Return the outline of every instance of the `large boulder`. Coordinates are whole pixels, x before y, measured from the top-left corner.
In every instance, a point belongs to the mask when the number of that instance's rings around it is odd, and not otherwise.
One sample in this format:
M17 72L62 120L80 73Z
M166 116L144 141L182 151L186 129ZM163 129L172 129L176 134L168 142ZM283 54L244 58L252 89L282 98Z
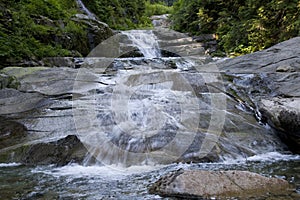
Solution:
M8 118L2 117L0 117L0 149L16 145L23 141L27 135L27 128L22 124L18 122Z
M164 197L174 197L186 199L262 199L266 199L273 196L289 198L289 196L292 192L291 188L288 182L284 180L276 178L270 178L262 176L261 175L245 171L211 171L191 170L187 171L181 170L166 175L161 178L149 188L149 192L153 194L158 194Z
M47 143L45 142L27 146L26 148L23 148L22 157L19 162L28 165L41 165L54 164L60 166L65 165L69 163L82 163L84 159L87 155L87 151L85 147L75 135L70 135L66 137L56 141Z
M16 127L1 128L0 133L3 131L6 131L10 128L13 132L8 136L0 143L3 147L0 151L0 162L15 162L20 163L26 165L48 165L52 164L58 166L62 166L71 163L82 163L88 154L86 149L79 139L74 135L70 135L60 139L48 142L46 141L36 142L30 141L26 141L26 134L24 126L19 123L12 121L6 122L6 126L9 122L11 126L12 124L18 125ZM0 138L4 137L2 134Z
M290 148L294 152L300 154L300 98L273 98L268 100L264 99L261 102L261 111L266 119L265 119L277 132L282 139Z

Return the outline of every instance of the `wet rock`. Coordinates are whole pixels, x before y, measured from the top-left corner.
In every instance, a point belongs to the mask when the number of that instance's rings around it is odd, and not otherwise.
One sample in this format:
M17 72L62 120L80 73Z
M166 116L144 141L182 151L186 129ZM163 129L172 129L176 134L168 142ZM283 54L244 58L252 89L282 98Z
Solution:
M253 173L245 171L191 171L180 170L166 175L161 178L149 188L149 193L160 195L164 197L174 197L188 199L209 199L213 198L222 199L229 199L233 198L244 199L259 199L261 198L266 199L273 196L279 196L288 197L292 192L291 188L288 182L284 180L276 178L269 178Z
M71 19L74 21L78 23L87 27L87 35L89 48L88 52L83 52L84 55L88 55L89 51L96 47L99 44L103 41L114 35L112 30L108 27L108 25L94 18L87 15L81 14L77 14Z
M8 118L0 116L0 149L1 149L15 145L22 142L27 135L27 128L22 124L18 122Z
M277 132L280 137L294 153L300 154L300 98L275 98L268 100L262 100L260 107L261 107L261 111L267 123L271 125Z
M85 147L75 135L69 135L69 136L54 142L45 143L41 143L27 146L22 153L21 163L28 165L43 165L54 164L60 166L65 165L72 162L81 164L87 153L87 151Z
M241 101L243 105L248 105L257 116L258 120L262 119L262 122L267 123L276 131L278 135L289 147L292 152L299 153L299 135L298 130L299 103L300 89L299 85L300 77L300 51L298 47L300 43L300 37L296 37L278 44L268 49L251 54L231 59L219 60L216 64L222 73L226 74L224 78L226 86L227 92L231 94ZM254 111L259 109L261 113Z

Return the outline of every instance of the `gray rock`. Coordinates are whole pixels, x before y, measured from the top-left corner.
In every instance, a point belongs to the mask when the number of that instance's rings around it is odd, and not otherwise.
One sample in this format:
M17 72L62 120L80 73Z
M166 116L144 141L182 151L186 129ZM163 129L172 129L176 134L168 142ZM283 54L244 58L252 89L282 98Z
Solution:
M166 28L170 27L171 23L171 20L169 18L170 15L169 14L165 14L163 15L155 15L150 17L150 18L152 21L153 26L156 27L161 27Z
M3 117L0 117L0 149L1 149L15 145L19 143L22 143L27 135L28 132L26 127L22 124L11 119Z
M49 57L47 58L43 58L42 61L43 62L45 66L50 67L66 67L75 68L75 62L74 58L70 57Z
M32 110L41 107L46 103L45 100L42 95L36 93L34 94L28 93L24 93L14 89L3 89L1 90L0 91L0 106L1 104L0 111L0 115L3 115L16 113L20 113Z
M260 106L261 107L261 111L266 119L265 120L274 128L285 143L289 146L290 150L296 153L300 154L300 98L274 98L269 100L263 99Z
M257 113L263 121L268 123L275 129L279 136L289 147L294 153L299 153L299 134L296 130L299 113L299 105L300 89L299 85L300 79L300 51L298 47L300 43L300 37L296 37L284 42L278 44L268 49L251 54L231 59L221 60L216 63L221 72L226 74L223 80L227 82L226 84L227 91L253 108L261 111L261 113Z
M191 37L190 37L186 34L177 32L173 30L171 30L167 28L166 28L159 27L155 28L153 32L157 36L159 45L162 50L164 51L173 53L174 55L185 56L203 56L206 54L206 50L212 51L212 49L216 49L215 37L212 35L204 35L197 37L198 39Z
M71 163L82 163L84 159L87 154L87 150L77 137L74 135L70 135L55 142L46 143L42 143L30 145L23 149L20 162L27 165L43 165L54 164L58 166L65 165Z
M153 194L158 194L164 197L174 197L188 199L209 199L213 198L220 199L229 199L233 198L244 199L258 199L262 198L267 199L268 197L273 195L287 197L292 193L291 187L287 181L276 178L269 178L253 173L245 171L188 171L180 170L166 175L161 178L149 188L149 192Z
M265 50L242 56L231 59L224 60L219 65L220 70L233 73L263 73L261 72L270 73L275 72L280 67L284 66L289 68L293 68L293 71L300 72L300 48L299 50L300 37L296 37L278 44Z
M20 84L16 78L17 77L7 75L7 74L0 73L0 89L8 88L12 88L17 89L19 85Z

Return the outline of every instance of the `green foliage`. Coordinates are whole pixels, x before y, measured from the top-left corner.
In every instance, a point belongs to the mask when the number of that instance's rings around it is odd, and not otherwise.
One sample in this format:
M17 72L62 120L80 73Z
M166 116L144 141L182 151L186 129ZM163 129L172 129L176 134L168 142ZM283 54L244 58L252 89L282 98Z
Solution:
M100 21L107 23L111 28L115 29L119 29L123 30L136 28L144 24L148 23L144 17L145 7L145 0L129 0L131 1L125 0L95 0L91 1L87 0L83 0L87 8L99 17Z
M264 49L284 40L300 35L300 0L268 0L264 1L244 0L192 0L188 1L182 0L177 0L174 4L174 11L172 16L174 23L174 28L179 31L188 32L198 35L204 33L216 33L218 36L219 43L225 52L237 55L253 52Z
M167 6L162 2L151 3L151 1L146 1L146 2L145 6L146 4L145 15L149 17L150 17L154 15L156 15L169 14L173 12L172 7Z
M148 28L152 26L150 18L153 15L166 14L172 12L172 7L167 6L164 2L160 1L150 0L98 0L88 1L90 0L83 0L88 9L90 10L98 16L100 20L108 24L113 29L125 30L139 28ZM170 4L174 1L165 1Z
M13 64L25 60L39 60L44 57L55 56L69 56L81 54L84 55L90 52L87 35L87 27L82 23L73 21L72 17L79 12L78 6L75 0L0 0L0 65ZM168 13L172 10L159 1L150 3L149 1L143 0L83 0L86 6L99 17L100 21L106 22L111 28L123 30L137 28L143 28L152 26L149 16L153 14L163 14ZM171 4L174 0L165 0L166 3ZM79 48L81 52L76 52Z
M76 26L73 21L70 20L72 15L78 12L76 2L72 0L30 0L10 1L0 0L1 12L0 17L0 60L1 64L19 62L23 60L38 60L44 57L53 56L67 56L72 55L71 52L72 48L62 47L58 38L63 36L65 34L69 35L76 34L81 37L85 37L86 33L84 31L83 27Z

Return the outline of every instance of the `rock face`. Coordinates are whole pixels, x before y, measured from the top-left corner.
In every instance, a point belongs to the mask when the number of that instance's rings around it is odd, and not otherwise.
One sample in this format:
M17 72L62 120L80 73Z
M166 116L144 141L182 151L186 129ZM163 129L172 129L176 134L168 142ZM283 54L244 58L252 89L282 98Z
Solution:
M159 45L162 50L166 52L162 54L168 55L173 53L182 56L201 56L205 55L205 49L201 43L198 43L192 39L192 38L185 34L174 31L167 28L163 28L159 27L154 30L154 34L157 36Z
M171 25L171 21L169 19L169 15L156 15L151 17L152 22L154 26L154 34L157 36L159 45L162 51L162 55L167 57L168 56L176 56L176 54L182 56L202 56L205 54L214 53L217 49L217 44L215 35L212 34L202 35L195 37L191 37L186 34L177 32L170 29Z
M18 144L27 136L27 128L22 124L12 120L12 119L1 117L0 118L0 136L1 140L0 145L0 149L1 149Z
M87 154L87 150L77 137L74 135L69 135L69 136L54 142L45 143L41 143L27 146L28 147L23 148L22 157L19 162L28 165L42 165L55 164L61 166L71 163L82 163L84 158Z
M9 88L13 88L17 89L19 85L19 83L16 79L15 77L11 76L10 76L6 74L1 73L0 76L0 89Z
M269 100L262 100L260 107L261 107L261 111L269 124L276 130L282 140L289 146L292 152L300 154L300 98L273 98Z
M222 62L219 66L220 70L223 70L227 72L236 73L265 73L286 72L284 75L291 75L287 72L300 72L300 66L299 62L300 52L299 48L295 48L300 44L300 37L296 37L286 41L278 44L265 50L242 56L232 59L228 59Z
M5 126L13 124L18 126L13 128L10 126L1 130L1 132L8 131L14 131L8 136L0 136L3 140L0 144L1 145L0 156L0 162L14 162L21 163L25 165L47 165L54 164L57 166L61 166L66 165L72 163L83 163L84 159L88 154L87 150L77 137L74 135L70 135L56 141L50 142L44 141L35 143L31 141L31 143L27 141L28 134L25 127L15 122L6 122Z
M231 77L231 82L227 86L227 91L233 91L234 95L240 97L255 108L261 111L262 121L270 124L276 131L282 140L289 146L290 150L299 154L299 105L300 89L299 85L300 79L300 50L298 47L300 43L300 37L297 37L278 44L268 49L262 51L232 59L224 60L216 63L220 70Z
M160 27L169 28L171 24L171 20L169 19L170 15L169 14L165 14L163 15L155 15L150 18L152 21L153 26L156 27Z
M209 199L213 198L222 199L229 199L233 198L244 199L258 199L262 198L267 199L268 195L287 196L292 192L288 182L284 180L276 178L268 178L254 173L243 171L188 171L180 170L164 176L150 187L149 192L153 194L158 194L164 197L173 197L190 199Z
M278 138L274 130L288 138L282 140L292 149L298 146L299 123L298 112L294 111L299 105L299 75L298 71L299 57L298 47L300 39L294 38L262 52L233 59L229 59L207 64L212 58L199 56L196 49L190 48L191 52L187 57L168 59L148 59L124 58L116 60L110 57L104 58L97 53L106 53L102 50L94 52L93 57L79 60L84 63L78 68L73 66L71 58L67 58L62 67L35 67L31 68L11 67L3 69L4 74L16 78L19 84L16 89L0 89L0 115L3 119L24 127L24 134L21 134L19 143L14 143L8 134L0 154L2 161L20 161L31 164L66 163L66 157L72 157L72 153L63 154L51 153L49 160L45 160L46 154L39 153L40 149L57 151L64 150L65 143L57 141L75 134L94 156L108 164L122 163L126 166L150 162L164 164L175 162L215 162L230 158L234 159L274 151L287 151L286 146ZM164 30L156 35L167 40L179 36L183 38L184 34ZM282 98L280 109L265 103L275 98ZM273 125L274 129L267 129L261 124L267 122ZM83 153L79 153L75 161L82 160ZM277 68L284 65L293 67L293 72L288 68ZM24 160L19 159L25 153L28 157ZM32 147L30 152L24 145ZM267 112L258 112L264 108ZM35 154L35 158L28 156ZM181 52L180 48L175 51Z
M86 27L87 32L88 46L89 47L87 52L85 52L79 51L84 55L88 55L89 52L99 44L103 41L112 36L113 36L113 32L112 29L110 29L108 25L94 18L87 15L81 14L77 14L71 19L74 21ZM76 46L81 46L80 44Z

